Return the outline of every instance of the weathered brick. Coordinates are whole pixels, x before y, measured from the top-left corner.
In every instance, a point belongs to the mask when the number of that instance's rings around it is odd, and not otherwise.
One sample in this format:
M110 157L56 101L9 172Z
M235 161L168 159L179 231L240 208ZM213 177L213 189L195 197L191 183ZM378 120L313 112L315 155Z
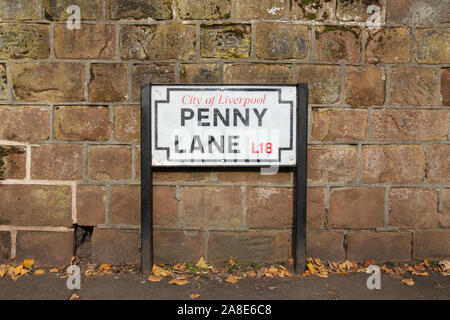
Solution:
M0 139L26 142L35 143L40 140L48 140L50 133L50 113L47 108L35 107L20 107L0 107Z
M115 27L112 25L106 25L84 24L82 28L70 30L65 24L60 24L55 26L55 57L60 58L87 59L111 59L115 57Z
M107 17L114 20L119 19L130 19L139 20L143 19L166 20L172 18L172 0L106 0Z
M385 28L370 30L368 32L368 36L366 48L366 61L369 63L376 63L380 62L385 63L405 63L410 61L411 39L411 32L409 28L403 27L397 27L395 28Z
M308 231L318 229L324 229L325 207L325 194L324 189L320 188L307 188L307 213L306 217L307 223L307 227L306 225Z
M256 56L260 59L303 59L308 56L309 46L309 28L306 26L274 22L259 22L256 26L256 46L255 50Z
M118 106L114 108L114 134L116 139L120 141L131 141L136 142L140 141L140 106Z
M308 150L308 181L313 182L352 182L356 180L356 169L357 155L356 148L351 146L331 146L329 147L310 147Z
M211 262L221 262L226 261L231 257L244 261L259 262L271 262L288 261L290 254L291 240L291 236L289 232L252 231L248 232L211 232L208 241L208 260Z
M49 39L50 29L48 25L29 24L0 24L0 59L23 59L27 58L34 59L41 59L48 58L50 54L50 41Z
M361 59L361 29L357 27L322 26L316 28L315 36L316 38L315 42L316 54L317 59L321 61L332 62L351 62L358 63Z
M202 63L200 64L182 64L180 72L180 82L189 84L196 83L220 83L220 68L218 64L214 63Z
M74 238L73 231L57 232L27 231L20 231L17 233L16 256L16 261L22 261L25 259L35 259L35 267L46 267L65 266L69 265L74 253Z
M387 21L392 23L413 24L417 25L422 24L447 23L450 19L450 12L448 8L448 4L446 1L438 0L397 0L395 1L387 1L386 10Z
M293 224L293 192L291 188L280 188L258 187L259 188L249 187L246 192L247 220L247 225L251 228L261 229L264 228L274 229L279 228L291 228Z
M4 100L8 98L7 85L7 80L6 67L4 64L0 64L0 100Z
M106 205L106 192L105 187L99 186L77 186L77 197L76 201L77 215L77 224L81 226L96 226L105 223Z
M123 64L92 64L91 69L91 77L89 85L89 100L93 102L125 101L127 97L127 75L126 66Z
M40 0L17 0L13 1L0 1L0 19L3 20L11 19L18 20L34 20L39 19L40 15L39 8L40 8L39 4Z
M426 68L406 67L396 67L391 70L390 91L391 103L395 105L430 106L434 105L436 102L435 94L438 89L435 70Z
M124 147L91 147L88 152L87 172L89 179L100 180L122 180L131 178L131 167L132 163L131 154L131 148L123 146Z
M426 160L425 152L423 146L417 145L394 145L390 146L378 145L369 145L363 146L361 163L362 171L362 179L364 183L421 183L425 176Z
M446 258L450 257L450 246L448 245L450 242L450 230L433 230L431 231L415 231L413 234L413 248L414 259L418 259L441 260L442 258L446 259Z
M128 25L121 28L120 42L121 50L121 55L123 59L141 60L167 60L171 59L186 60L191 60L196 56L195 43L196 38L194 25L176 24L163 24L165 25L135 26Z
M83 178L83 153L81 145L70 145L54 144L52 145L42 145L32 148L31 163L31 176L33 179L66 180L78 180Z
M343 109L313 109L313 126L312 137L317 140L323 141L356 140L362 140L366 138L367 120L367 110Z
M140 258L140 234L135 231L123 231L115 229L104 229L94 228L91 240L92 260L96 263L103 263L115 265L130 264L135 264L139 262Z
M193 227L197 228L210 226L221 227L238 227L242 225L242 192L240 187L183 187L181 190L181 204L179 216L180 224L186 227Z
M26 170L26 159L25 148L20 146L4 146L0 145L0 180L5 179L21 179L25 178Z
M250 54L251 38L251 25L231 24L227 24L223 25L201 25L200 44L200 52L202 58L215 58L234 59L249 58Z
M379 7L381 12L383 11L382 7L384 2L381 0L353 0L349 1L343 0L337 0L336 5L336 16L338 20L345 21L351 21L364 22L368 21L372 13L368 13L368 9L370 5L374 5Z
M382 263L390 261L411 261L411 246L412 234L409 232L350 232L347 237L347 258L352 261L360 262L364 262L364 260L373 260L377 263Z
M427 28L423 29L416 29L415 54L415 60L419 63L435 64L439 64L450 63L450 50L448 49L450 46L450 32L449 28L442 28L434 29Z
M113 186L111 194L111 222L114 224L140 225L141 213L141 190L140 186ZM153 186L153 221L154 225L172 226L177 225L178 215L178 203L176 197L176 188L171 186Z
M427 176L428 182L435 183L450 183L450 144L443 144L441 145L433 145L429 146L428 151Z
M97 20L101 19L102 15L102 0L44 0L43 6L45 18L52 21L66 21L71 14L67 13L67 8L72 5L75 5L79 7L81 12L81 20ZM86 23L82 28L87 27Z
M226 64L224 67L224 83L251 83L255 84L274 83L278 83L283 84L288 83L292 83L292 72L291 67L287 65L271 64Z
M137 65L133 65L132 86L133 101L140 101L140 97L141 83L149 82L154 83L162 84L167 83L175 83L176 79L176 72L174 64L139 64Z
M83 65L78 63L48 62L42 62L38 63L24 63L12 65L12 73L13 87L16 97L25 101L52 101L56 102L65 101L80 101L84 100L85 69Z
M336 232L325 232L306 232L306 255L309 257L319 258L324 261L340 261L344 260L346 256L344 249L344 233Z
M309 103L316 104L332 104L338 102L341 88L339 66L311 65L298 65L297 80L303 83L308 83L309 97Z
M204 232L196 231L168 230L154 230L154 249L155 263L168 263L172 264L198 261L204 255L205 237Z
M58 226L71 227L73 223L71 213L71 187L63 186L33 185L0 185L0 225L29 226Z
M290 18L298 20L298 19L309 20L324 21L328 21L334 18L335 5L334 1L326 0L315 0L311 1L297 0L293 0L291 3L291 7Z
M0 263L4 263L9 262L11 255L10 257L11 249L11 237L10 232L6 232L2 231L0 233Z
M287 9L287 5L286 0L235 0L236 19L240 20L263 19L279 19L284 17Z
M450 106L450 68L443 68L441 71L441 83L440 81L441 87L440 93L441 95L441 100L443 105Z
M204 20L225 19L229 19L231 15L231 0L217 0L213 1L207 0L199 0L195 1L183 0L177 0L178 13L179 19L190 20Z
M384 70L373 65L367 65L362 67L354 66L350 66L346 67L345 78L345 101L352 106L362 106L383 105L385 100L385 82L386 82Z
M439 222L438 203L438 191L431 189L401 188L392 188L389 193L389 224L404 229L427 229L437 227Z
M330 206L328 214L328 224L331 228L335 228L339 229L343 228L347 229L375 228L383 226L383 218L384 198L385 192L384 188L340 188L338 189L334 189L330 197Z
M406 110L395 109L391 110L373 110L371 118L371 139L378 141L393 141L416 140L424 141L439 140L445 140L448 134L448 126L447 122L448 112L444 110Z
M109 121L109 107L81 106L59 106L55 108L54 131L55 137L57 140L78 141L104 141L108 140L112 129L112 125Z
M442 209L442 210L440 218L440 224L444 227L450 227L450 189L448 188L447 188L443 190Z
M211 176L210 172L200 171L192 171L188 172L180 170L178 171L168 171L162 172L164 171L153 172L153 181L156 182L202 182L211 180Z
M273 175L262 175L259 169L255 170L251 170L247 169L243 170L232 170L227 169L224 171L220 171L216 173L217 179L222 182L230 182L246 184L255 184L278 183L290 183L290 173L286 172L280 171Z

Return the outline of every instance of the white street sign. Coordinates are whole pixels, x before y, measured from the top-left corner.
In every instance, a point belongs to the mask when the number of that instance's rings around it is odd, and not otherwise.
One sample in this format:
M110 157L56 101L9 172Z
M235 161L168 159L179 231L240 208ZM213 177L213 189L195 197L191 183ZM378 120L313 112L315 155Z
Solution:
M292 166L296 165L296 130L297 86L293 85L151 85L152 166Z

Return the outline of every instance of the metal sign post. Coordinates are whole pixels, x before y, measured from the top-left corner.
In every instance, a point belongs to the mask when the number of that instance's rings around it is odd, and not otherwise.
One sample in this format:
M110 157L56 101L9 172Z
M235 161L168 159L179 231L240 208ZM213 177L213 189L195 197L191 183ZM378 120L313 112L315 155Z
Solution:
M150 275L153 264L153 226L152 171L154 167L204 167L219 168L229 167L262 168L266 171L276 173L279 167L292 167L295 171L295 189L294 206L295 216L293 237L295 268L296 272L303 272L305 268L306 228L306 179L307 133L307 84L289 85L156 85L145 83L141 85L141 273Z

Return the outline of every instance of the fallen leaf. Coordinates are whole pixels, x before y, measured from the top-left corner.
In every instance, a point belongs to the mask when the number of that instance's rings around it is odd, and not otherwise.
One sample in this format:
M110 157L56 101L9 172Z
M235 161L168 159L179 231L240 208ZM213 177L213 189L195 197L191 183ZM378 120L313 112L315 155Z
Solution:
M7 273L8 267L7 265L0 265L0 278L3 278L6 273Z
M21 274L21 273L23 269L23 265L18 265L20 266L17 266L14 270L15 275L17 275Z
M226 280L225 278L225 281L230 283L234 284L238 282L239 278L234 276L230 274Z
M411 278L409 279L405 279L401 280L401 282L409 286L413 286L415 283L413 279Z
M167 277L171 274L170 271L164 269L164 268L154 265L153 266L152 273L156 276Z
M43 269L39 269L34 271L34 275L40 275L45 274L45 270Z
M50 273L55 273L59 272L58 268L52 268L54 269L50 269L49 272Z
M310 275L310 271L308 270L306 270L302 275L304 277L308 277L306 276Z
M208 267L203 257L202 256L196 264L197 267L202 268L206 268Z
M159 276L154 275L150 275L148 278L149 281L154 282L158 282L162 280L163 280L163 278Z
M186 267L184 263L178 263L180 264L176 264L174 267L175 270L179 271L183 271L187 268Z
M170 281L169 280L169 284L171 284L184 285L188 283L189 282L185 279L181 277L179 277L177 278Z
M431 266L430 265L427 259L424 259L423 264L427 267Z
M22 269L20 274L21 276L26 274L30 272L30 270L28 269Z
M368 268L369 266L374 264L376 262L373 260L364 260L364 265L363 263L364 268Z
M23 263L23 266L28 269L31 269L34 264L34 260L32 259L25 259Z
M192 299L198 299L200 296L200 294L191 294L190 297Z
M319 259L321 258L314 258L314 261L316 265L321 266L322 264L321 260Z
M219 270L216 268L212 268L211 272L215 274L219 273Z
M69 300L73 300L81 298L76 294L74 293L70 296Z
M443 272L450 272L450 261L444 260L439 262L439 266L440 266Z
M315 268L311 263L307 263L307 266L309 270L311 273L312 274L314 275L316 271L315 272Z
M274 276L278 274L279 272L279 270L278 269L274 267L270 267L268 271L274 275Z
M233 257L230 257L229 261L228 262L232 265L236 264L235 263Z
M111 266L112 265L107 264L103 264L99 266L98 270L101 271L106 271L110 270Z

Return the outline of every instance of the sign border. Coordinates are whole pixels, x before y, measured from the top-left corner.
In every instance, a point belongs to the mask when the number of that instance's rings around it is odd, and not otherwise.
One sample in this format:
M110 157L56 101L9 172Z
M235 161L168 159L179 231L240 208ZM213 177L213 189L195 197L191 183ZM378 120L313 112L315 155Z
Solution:
M175 86L258 86L262 87L269 86L297 86L296 135L296 165L285 165L281 167L294 168L294 174L294 215L293 245L294 267L297 273L304 272L306 255L306 210L307 178L307 149L308 127L308 83L288 84L171 84L141 83L141 107L140 118L141 128L141 267L141 275L151 275L154 258L153 241L153 174L154 168L161 168L165 169L189 166L163 166L153 167L152 162L152 148L151 89L152 85ZM210 170L217 168L223 169L228 168L259 168L267 165L267 163L260 164L250 165L221 166L207 165L194 167L199 168L205 167Z

